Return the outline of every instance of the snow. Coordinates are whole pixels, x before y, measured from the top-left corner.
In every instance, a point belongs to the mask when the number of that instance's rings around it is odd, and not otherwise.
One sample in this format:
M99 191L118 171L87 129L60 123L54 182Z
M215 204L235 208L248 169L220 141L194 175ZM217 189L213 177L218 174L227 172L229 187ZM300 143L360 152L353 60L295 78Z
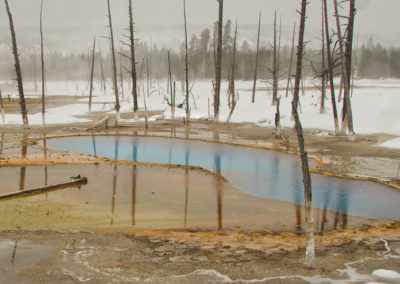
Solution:
M383 143L379 144L380 147L383 147L396 149L400 149L400 138L395 138L390 140L389 140Z
M394 79L386 80L356 80L352 102L355 132L359 134L371 134L384 133L400 137L400 121L399 117L400 101L400 80ZM248 122L263 126L274 127L276 107L272 105L272 93L271 86L262 80L257 82L256 102L251 104L252 86L252 81L236 81L236 86L239 96L239 100L230 122ZM90 121L78 116L85 115L88 111L88 82L78 81L66 82L50 82L46 84L46 95L51 96L69 96L79 98L73 104L55 108L48 109L46 113L46 122L54 124L86 122ZM305 94L300 95L300 115L303 127L309 129L317 129L321 136L334 132L333 117L329 90L327 90L326 108L325 113L320 114L320 92L312 80L305 80ZM213 104L212 85L211 81L197 81L191 84L193 94L190 98L191 118L198 119L212 119L213 111ZM164 118L171 118L169 107L165 101L167 86L166 81L152 81L151 94L146 100L148 110L155 110L164 111ZM92 111L106 111L111 115L115 113L113 110L115 98L113 94L111 83L108 81L106 96L98 82L94 86ZM282 80L280 84L279 96L281 97L281 126L286 127L293 127L294 123L291 118L291 105L292 97L291 92L286 98L286 81ZM225 121L230 111L227 105L227 91L228 85L226 81L222 83L221 96L220 120ZM124 90L125 97L120 99L122 113L131 113L133 108L130 93L130 85L125 81ZM6 120L5 124L22 124L21 115L6 114ZM38 91L34 92L34 83L25 83L26 95L40 97L40 85ZM31 125L42 124L40 113L29 113L29 120ZM400 142L398 138L384 143L380 146L400 148ZM177 104L184 103L184 97L181 91L181 85L177 81ZM185 117L185 110L177 108L175 118ZM143 95L139 97L139 107L143 110L144 100ZM342 103L337 103L339 115L341 111ZM17 97L17 92L9 93L13 97ZM6 98L6 93L2 96Z
M378 269L378 270L373 271L372 275L380 280L393 281L397 281L395 282L400 283L400 274L395 271L382 269Z

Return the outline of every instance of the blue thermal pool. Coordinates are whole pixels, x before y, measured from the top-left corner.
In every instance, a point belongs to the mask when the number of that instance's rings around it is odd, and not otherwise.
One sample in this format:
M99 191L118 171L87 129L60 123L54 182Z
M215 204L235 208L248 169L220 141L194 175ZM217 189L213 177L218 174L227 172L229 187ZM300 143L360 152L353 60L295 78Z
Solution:
M90 136L86 137L76 137L49 139L47 145L54 148L122 160L170 164L198 166L224 176L230 184L245 193L261 198L285 201L296 204L304 204L301 165L298 157L283 154L278 152L261 149L190 140L165 138L120 136ZM396 218L400 217L400 192L396 190L374 182L328 177L318 174L312 174L313 201L314 207L344 213L348 215L376 219Z

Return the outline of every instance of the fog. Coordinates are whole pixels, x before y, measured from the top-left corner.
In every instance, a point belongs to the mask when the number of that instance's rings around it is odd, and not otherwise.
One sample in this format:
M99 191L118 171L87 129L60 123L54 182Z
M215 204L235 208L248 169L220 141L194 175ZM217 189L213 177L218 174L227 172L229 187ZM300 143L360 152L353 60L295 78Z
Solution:
M106 0L44 0L44 28L47 35L47 48L68 51L85 51L89 48L92 36L101 37L107 35ZM275 9L282 19L283 31L283 41L289 41L291 28L299 18L296 11L300 6L300 0L225 0L224 9L224 19L239 20L241 38L248 40L252 46L252 40L255 36L258 12L262 10L263 18L263 40L266 45L272 33L271 26ZM180 45L182 34L182 0L133 0L136 27L139 39L175 48ZM360 43L366 42L370 37L385 46L400 46L400 32L397 27L398 19L400 15L400 0L357 0L358 11L356 22L356 32L360 34ZM35 44L39 36L38 30L39 20L40 0L12 0L10 3L17 32L17 36L22 45ZM205 27L211 28L213 23L217 18L217 0L187 0L187 10L189 29L189 34L198 32ZM321 1L312 1L307 10L309 17L307 39L312 40L319 37L321 14ZM122 35L127 24L127 0L111 0L113 20L118 36ZM4 2L0 3L0 22L1 42L6 43L9 36Z

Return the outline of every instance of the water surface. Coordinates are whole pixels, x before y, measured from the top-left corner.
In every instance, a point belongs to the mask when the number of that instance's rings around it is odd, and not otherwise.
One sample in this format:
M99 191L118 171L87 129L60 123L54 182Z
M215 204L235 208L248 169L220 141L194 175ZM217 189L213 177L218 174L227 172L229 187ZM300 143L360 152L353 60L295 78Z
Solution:
M304 204L301 164L297 157L283 154L275 151L190 140L165 138L116 136L95 136L91 137L72 137L47 140L47 145L60 149L123 160L171 164L199 166L224 176L232 185L245 193L262 198L284 201L296 204ZM400 192L383 185L372 182L329 177L318 174L312 174L312 182L314 207L341 213L348 215L379 219L400 217Z

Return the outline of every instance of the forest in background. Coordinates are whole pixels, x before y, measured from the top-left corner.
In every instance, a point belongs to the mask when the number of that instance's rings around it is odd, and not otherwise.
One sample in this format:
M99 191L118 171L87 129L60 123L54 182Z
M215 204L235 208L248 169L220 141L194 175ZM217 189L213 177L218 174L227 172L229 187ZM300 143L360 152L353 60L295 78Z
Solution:
M400 78L400 48L386 48L370 39L368 43L353 50L355 76L360 79ZM164 47L159 47L155 44L151 45L141 41L136 41L135 47L137 54L137 65L139 76L149 75L153 79L162 79L168 77L168 64L167 53L170 52L172 73L175 80L183 80L184 74L184 43L182 42L179 49L168 49ZM56 51L46 51L46 69L52 71L47 73L47 79L52 81L89 80L91 55L89 49L87 52L77 53L64 53ZM188 54L190 67L189 71L190 77L197 80L214 78L214 45L215 31L206 28L199 34L194 34L190 37ZM237 80L252 80L254 75L256 52L245 40L238 48L236 56L236 68L235 72ZM31 81L37 81L40 77L40 50L38 48L20 54L24 80ZM95 80L101 81L104 73L104 78L111 78L111 60L108 44L105 40L95 54ZM224 26L222 68L222 78L227 80L230 73L231 52L233 40L232 20L227 20ZM306 48L304 56L304 76L309 78L318 77L321 72L321 50L314 48ZM270 80L272 76L270 71L273 63L273 48L272 43L268 46L261 46L259 51L258 70L258 79ZM8 48L1 48L0 53L0 80L14 80L13 57ZM291 47L286 45L280 49L280 77L283 79L287 77L291 53ZM126 76L130 74L125 70L129 65L129 61L126 57L129 53L128 48L120 48L118 52L119 72Z

